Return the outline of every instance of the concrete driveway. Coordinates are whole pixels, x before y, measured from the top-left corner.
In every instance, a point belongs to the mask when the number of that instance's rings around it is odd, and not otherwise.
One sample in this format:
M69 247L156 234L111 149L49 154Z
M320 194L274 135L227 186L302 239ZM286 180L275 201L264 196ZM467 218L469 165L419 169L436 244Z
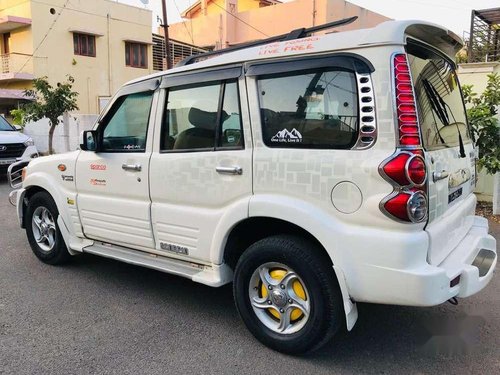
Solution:
M4 178L0 176L0 374L77 373L158 374L173 373L196 374L314 374L406 373L487 374L500 373L500 278L498 274L485 290L455 306L447 303L433 308L415 308L360 304L359 309L360 317L353 331L342 335L322 350L306 357L291 357L274 352L261 345L247 331L237 315L232 299L231 286L214 289L177 277L89 255L77 256L69 265L62 267L48 266L38 261L31 252L23 230L18 227L14 209L7 201L8 187ZM497 225L495 237L500 238L500 229Z

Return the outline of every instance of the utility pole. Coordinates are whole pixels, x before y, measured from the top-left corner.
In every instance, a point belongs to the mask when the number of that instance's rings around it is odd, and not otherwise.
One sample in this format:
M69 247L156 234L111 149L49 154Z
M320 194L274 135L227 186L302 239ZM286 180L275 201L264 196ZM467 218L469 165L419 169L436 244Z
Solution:
M168 24L167 17L167 13L166 0L162 0L163 21L163 25L165 42L165 56L167 64L167 69L171 69L171 61L170 54L169 41Z

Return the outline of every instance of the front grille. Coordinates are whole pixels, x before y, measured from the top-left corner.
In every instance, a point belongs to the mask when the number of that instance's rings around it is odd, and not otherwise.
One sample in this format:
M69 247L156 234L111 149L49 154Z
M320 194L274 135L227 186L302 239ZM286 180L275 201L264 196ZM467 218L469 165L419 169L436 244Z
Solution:
M25 151L26 147L23 143L16 143L14 144L0 144L0 159L7 158L14 158L21 157Z

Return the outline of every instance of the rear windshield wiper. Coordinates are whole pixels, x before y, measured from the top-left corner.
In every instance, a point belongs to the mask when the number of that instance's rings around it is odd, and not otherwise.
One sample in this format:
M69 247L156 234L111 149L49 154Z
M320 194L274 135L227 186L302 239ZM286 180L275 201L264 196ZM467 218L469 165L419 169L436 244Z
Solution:
M434 86L427 80L423 80L424 84L424 87L426 87L426 94L428 88L430 96L434 99L430 101L434 101L437 110L438 115L445 126L450 126L448 111L449 108L450 113L453 118L454 123L457 129L459 141L459 149L460 157L463 158L466 156L465 153L464 145L459 126L456 120L450 107L443 99ZM444 142L438 130L438 134L441 140Z
M437 114L438 117L443 124L444 124L448 123L438 104L437 99L434 94L427 79L423 79L422 81L424 90L425 92L433 112ZM440 133L440 129L438 128L437 123L435 123L436 131L438 137L442 144L446 144L446 143Z

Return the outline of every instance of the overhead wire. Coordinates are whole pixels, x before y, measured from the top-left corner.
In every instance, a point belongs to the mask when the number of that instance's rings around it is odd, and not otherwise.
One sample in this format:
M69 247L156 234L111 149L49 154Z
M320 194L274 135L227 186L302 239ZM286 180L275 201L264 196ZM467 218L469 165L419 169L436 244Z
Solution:
M193 35L188 28L185 21L181 21L181 22L185 28L191 40L191 42L194 46L194 40ZM182 19L180 10L175 0L173 0L174 4L178 12L180 19L181 17ZM165 20L164 22L166 25L167 20Z
M212 3L230 15L244 24L258 32L267 37L271 37L269 35L263 32L245 21L240 18L234 14L230 12L224 7L218 4L216 3L218 2L212 2Z

